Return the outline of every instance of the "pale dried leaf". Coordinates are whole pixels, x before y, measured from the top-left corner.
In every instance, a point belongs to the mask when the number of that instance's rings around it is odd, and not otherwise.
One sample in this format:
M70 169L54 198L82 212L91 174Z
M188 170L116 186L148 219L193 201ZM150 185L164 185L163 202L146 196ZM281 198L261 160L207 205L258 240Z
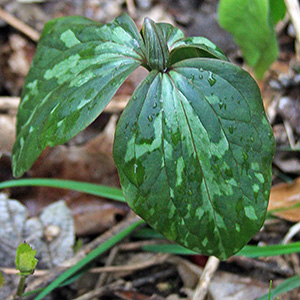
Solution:
M45 208L39 217L32 218L27 221L25 225L25 236L27 241L38 251L36 257L40 260L39 267L49 268L55 266L60 265L67 259L73 256L73 247L75 239L75 231L72 217L70 209L66 205L64 201L58 201Z
M14 265L14 262L16 250L19 244L23 242L22 234L25 222L27 218L27 209L22 204L15 200L8 200L7 195L0 193L0 251L0 257L1 267L10 267Z
M230 273L222 272L217 272L209 287L209 292L213 299L232 300L254 300L262 296L268 292L269 287L269 283L259 282L251 278L238 276Z
M284 208L284 210L274 213L274 215L292 222L300 222L300 207L296 207L294 206L300 203L300 177L292 183L284 183L273 186L271 190L270 198L269 203L268 210L280 209ZM289 207L291 209L285 209Z
M25 241L37 251L36 257L40 260L38 266L41 268L48 268L55 265L61 265L67 259L73 256L73 248L75 237L73 220L70 209L66 205L64 201L59 201L52 204L45 208L39 217L28 219L28 211L26 207L16 200L11 200L4 194L0 192L0 267L15 267L15 260L16 250L19 244Z

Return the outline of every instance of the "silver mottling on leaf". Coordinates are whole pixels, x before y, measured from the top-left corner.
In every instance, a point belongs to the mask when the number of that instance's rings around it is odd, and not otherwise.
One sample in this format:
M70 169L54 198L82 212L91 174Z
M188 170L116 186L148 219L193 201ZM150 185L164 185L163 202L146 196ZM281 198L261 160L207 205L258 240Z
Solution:
M61 34L60 38L68 48L72 47L80 43L80 42L77 38L73 31L69 29L70 30L68 30Z
M49 69L45 72L44 77L47 81L53 78L61 78L59 82L59 84L60 84L66 81L73 75L71 71L69 74L69 71L73 69L78 63L80 59L80 55L79 54L75 54L71 56L70 56L66 59L58 63L51 69Z

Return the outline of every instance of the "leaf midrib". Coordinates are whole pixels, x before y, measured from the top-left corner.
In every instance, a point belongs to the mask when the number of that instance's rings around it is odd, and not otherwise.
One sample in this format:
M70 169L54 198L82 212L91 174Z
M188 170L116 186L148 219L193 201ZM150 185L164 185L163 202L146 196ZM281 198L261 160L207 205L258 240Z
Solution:
M181 99L179 91L173 79L168 73L168 75L176 91L178 98L180 101L179 102L183 110L187 124L189 128L189 131L191 138L194 151L197 158L197 161L199 165L199 167L203 176L204 183L205 187L208 197L208 199L212 209L213 217L215 225L219 239L222 252L226 254L225 249L222 240L218 225L216 220L215 211L211 197L208 188L205 175L197 152L194 140L193 132L192 132L188 117L184 106Z

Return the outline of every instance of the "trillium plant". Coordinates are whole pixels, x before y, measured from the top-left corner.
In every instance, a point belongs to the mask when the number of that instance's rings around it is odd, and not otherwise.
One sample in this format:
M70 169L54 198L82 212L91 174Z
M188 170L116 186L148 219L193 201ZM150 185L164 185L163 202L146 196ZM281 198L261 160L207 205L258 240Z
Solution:
M52 20L45 26L24 86L17 118L17 135L12 157L14 175L18 177L28 170L46 147L64 143L88 126L101 113L125 79L140 65L150 71L134 92L119 121L116 129L113 155L119 174L124 195L130 207L152 227L169 239L197 252L225 259L240 250L262 226L265 218L271 183L271 163L274 151L274 138L264 110L258 86L247 72L229 62L221 50L208 40L202 37L185 38L183 32L169 24L157 23L146 17L141 33L127 14L123 14L110 23L101 24L82 17L65 17Z

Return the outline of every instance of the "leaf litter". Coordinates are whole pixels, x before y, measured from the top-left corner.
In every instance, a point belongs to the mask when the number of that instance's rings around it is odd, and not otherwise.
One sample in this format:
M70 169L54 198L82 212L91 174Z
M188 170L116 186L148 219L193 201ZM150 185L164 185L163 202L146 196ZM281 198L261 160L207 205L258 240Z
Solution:
M73 256L73 247L75 240L75 233L72 215L70 210L66 205L64 201L58 201L46 207L39 217L28 218L28 209L17 200L8 199L6 195L2 193L0 195L0 224L1 228L0 235L0 260L3 262L1 267L13 267L17 246L25 241L38 251L36 257L39 259L38 268L48 268L62 264L67 259Z

